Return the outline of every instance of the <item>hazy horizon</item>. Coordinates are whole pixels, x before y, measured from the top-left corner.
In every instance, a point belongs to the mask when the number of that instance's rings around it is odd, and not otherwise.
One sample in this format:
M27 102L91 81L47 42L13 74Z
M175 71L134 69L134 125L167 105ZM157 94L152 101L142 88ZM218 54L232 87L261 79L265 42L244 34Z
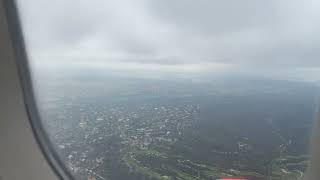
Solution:
M320 66L319 55L320 39L318 35L320 28L318 7L320 3L314 0L300 1L272 1L256 2L248 0L239 2L234 0L223 1L212 1L208 0L200 1L148 1L144 0L134 1L103 1L96 2L74 1L41 1L33 0L28 2L18 1L28 53L31 64L42 68L56 66L63 66L67 67L76 66L91 67L102 69L119 71L130 74L143 73L147 76L170 74L172 76L182 74L187 74L200 76L207 74L241 74L260 77L268 77L282 79L295 79L309 81L318 81L320 76Z
M75 0L65 1L31 0L27 1L17 0L32 77L33 88L42 123L57 154L69 171L79 180L119 180L123 179L142 180L175 180L239 178L259 180L302 180L310 160L309 141L319 97L320 77L320 35L320 10L320 0L269 0L265 1L239 0L203 0L199 1L185 0L147 0L97 1Z

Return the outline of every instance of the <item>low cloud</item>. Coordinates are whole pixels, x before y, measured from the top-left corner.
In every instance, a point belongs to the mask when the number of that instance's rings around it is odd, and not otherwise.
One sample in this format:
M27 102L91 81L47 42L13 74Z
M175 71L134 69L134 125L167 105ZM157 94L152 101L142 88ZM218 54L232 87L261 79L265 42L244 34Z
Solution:
M46 64L55 63L92 64L100 65L105 63L120 68L148 68L152 66L161 70L170 69L185 69L182 67L198 67L200 73L205 69L213 71L224 70L235 70L241 72L251 71L255 74L263 73L268 74L282 71L281 76L295 72L312 68L314 74L320 67L319 56L320 38L318 34L320 30L319 12L320 3L315 0L283 0L256 1L248 0L241 1L235 0L218 1L206 0L199 1L185 0L167 0L163 1L147 0L132 1L128 0L118 1L54 1L32 0L27 2L20 0L18 3L31 62Z

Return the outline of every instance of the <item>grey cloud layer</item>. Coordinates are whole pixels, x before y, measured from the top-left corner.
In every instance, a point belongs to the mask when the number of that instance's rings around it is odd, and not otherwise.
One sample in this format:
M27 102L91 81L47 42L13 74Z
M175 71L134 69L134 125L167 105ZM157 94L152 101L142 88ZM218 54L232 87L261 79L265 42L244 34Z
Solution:
M122 62L154 64L165 65L221 63L239 67L269 68L273 69L284 67L288 69L315 67L320 67L320 50L320 20L319 1L313 0L272 0L264 1L242 0L225 0L221 1L211 0L194 1L190 0L168 0L158 1L154 0L126 1L47 1L39 0L25 1L19 0L29 48L33 50L33 57L42 61L58 60L65 61L82 60L96 62Z

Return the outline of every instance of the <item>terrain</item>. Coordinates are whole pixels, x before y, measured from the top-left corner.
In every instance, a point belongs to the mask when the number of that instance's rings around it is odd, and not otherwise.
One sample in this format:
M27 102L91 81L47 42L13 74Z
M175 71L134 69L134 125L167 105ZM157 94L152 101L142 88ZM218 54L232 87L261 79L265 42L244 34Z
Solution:
M308 83L265 79L241 78L227 78L207 81L138 79L105 77L90 77L78 76L68 79L56 79L45 77L39 80L39 86L37 90L38 102L43 123L56 150L68 168L77 179L182 179L212 179L224 177L240 177L252 180L271 180L302 179L309 160L308 152L309 138L314 116L317 87Z

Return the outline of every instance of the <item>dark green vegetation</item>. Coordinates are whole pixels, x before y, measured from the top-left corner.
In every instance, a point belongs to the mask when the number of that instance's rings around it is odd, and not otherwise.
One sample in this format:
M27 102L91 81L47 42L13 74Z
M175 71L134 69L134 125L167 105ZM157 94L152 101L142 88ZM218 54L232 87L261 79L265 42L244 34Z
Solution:
M94 176L97 180L102 179L209 179L221 177L244 177L254 180L274 180L301 179L308 163L308 141L313 119L314 105L317 88L307 83L280 81L261 79L244 79L203 82L119 79L103 79L105 83L95 78L83 80L79 77L69 82L65 79L60 81L45 81L39 94L42 106L42 115L52 140L62 158L78 179L86 179L90 176Z
M305 171L307 166L309 157L307 156L302 155L300 156L287 156L283 157L273 160L272 165L271 163L272 175L273 179L290 180L298 180L303 178L304 171Z
M133 170L145 175L151 179L209 179L213 177L254 177L262 179L263 175L253 172L241 172L236 170L230 169L229 170L204 164L200 164L184 158L179 156L171 156L164 154L158 152L153 150L147 150L141 151L131 152L124 156L124 160L127 166L131 167Z

